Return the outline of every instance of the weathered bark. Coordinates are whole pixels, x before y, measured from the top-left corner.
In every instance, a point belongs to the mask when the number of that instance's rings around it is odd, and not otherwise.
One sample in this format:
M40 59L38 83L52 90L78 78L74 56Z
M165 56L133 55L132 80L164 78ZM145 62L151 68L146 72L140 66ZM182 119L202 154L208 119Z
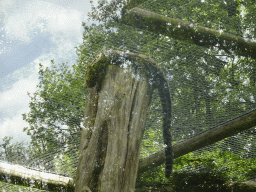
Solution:
M174 155L174 159L175 158L179 157L188 153L204 147L208 145L212 144L223 139L234 135L238 133L256 126L256 110L253 110L241 116L231 119L216 127L202 133L194 137L179 143L173 146ZM161 150L143 159L140 159L139 168L139 173L146 171L151 168L154 167L158 166L164 163L165 156L164 149L161 149Z
M102 191L107 192L134 191L139 161L140 146L141 142L146 115L146 111L149 104L152 91L144 75L139 74L135 77L131 68L125 69L115 65L109 65L107 69L106 76L101 86L97 83L94 87L89 89L89 94L86 106L84 126L81 137L80 148L79 146L80 153L75 186L77 192L84 191Z
M190 43L195 44L200 46L209 47L215 46L225 51L234 51L237 55L249 57L256 59L256 43L238 36L233 35L225 32L204 27L190 23L186 21L176 18L167 17L163 15L143 9L136 7L128 11L128 13L124 20L124 22L134 26L140 28L152 31L152 32L161 33L173 38Z

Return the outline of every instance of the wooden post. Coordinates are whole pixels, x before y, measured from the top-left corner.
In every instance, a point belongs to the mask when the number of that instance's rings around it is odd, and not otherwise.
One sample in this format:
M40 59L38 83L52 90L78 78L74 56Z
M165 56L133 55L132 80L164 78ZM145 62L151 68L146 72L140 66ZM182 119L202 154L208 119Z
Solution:
M76 192L93 191L116 192L125 191L127 192L135 190L135 185L139 162L140 146L142 138L146 115L147 108L150 102L152 91L151 87L146 79L145 74L139 73L135 74L132 68L122 68L117 65L108 65L106 69L106 75L103 81L90 88L84 116L84 127L82 131L81 140L79 149L80 153L75 184Z

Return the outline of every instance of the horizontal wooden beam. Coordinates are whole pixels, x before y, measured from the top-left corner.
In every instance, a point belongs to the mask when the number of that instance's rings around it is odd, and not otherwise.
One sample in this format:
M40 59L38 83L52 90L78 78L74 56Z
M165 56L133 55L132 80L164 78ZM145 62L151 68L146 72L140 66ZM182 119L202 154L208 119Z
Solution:
M189 139L179 143L173 146L174 158L176 158L206 146L214 143L223 139L234 135L238 133L256 126L256 109L247 112L230 120L226 121L221 124L211 128L209 130L205 131L198 135ZM146 171L151 168L158 166L164 163L165 156L164 148L159 151L143 159L140 159L139 168L138 172L140 173Z
M66 177L50 173L48 173L31 169L27 168L23 166L18 165L14 165L6 163L0 161L0 173L9 175L13 176L27 179L40 181L57 185L66 185L70 184L73 185L74 183L73 179L69 177Z
M164 34L172 38L187 42L193 44L206 47L211 47L216 46L219 50L223 50L227 52L233 52L238 55L252 58L256 60L256 42L251 41L239 36L237 36L218 30L216 30L191 23L177 18L173 18L169 17L141 8L135 7L128 11L123 21L126 24L139 28L157 33Z

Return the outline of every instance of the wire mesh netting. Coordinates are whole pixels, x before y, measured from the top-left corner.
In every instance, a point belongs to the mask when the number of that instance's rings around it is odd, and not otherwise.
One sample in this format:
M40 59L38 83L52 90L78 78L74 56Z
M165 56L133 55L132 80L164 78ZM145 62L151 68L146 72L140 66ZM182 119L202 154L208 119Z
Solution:
M134 0L128 1L114 0L109 2L105 1L99 1L99 5L93 9L90 15L91 19L101 21L101 24L87 26L84 22L83 42L77 49L78 60L71 70L64 64L58 66L52 62L52 67L45 70L41 69L39 73L40 84L37 91L31 97L30 112L23 115L23 119L31 125L23 129L31 138L31 143L27 146L21 143L12 143L11 138L4 138L0 155L0 188L4 191L36 191L36 188L52 191L63 191L74 190L72 186L75 179L79 153L78 149L81 134L83 117L88 91L83 85L87 67L96 57L100 53L107 50L119 50L125 53L131 52L146 55L155 60L162 70L168 82L172 99L172 118L171 127L173 146L181 144L194 138L207 137L210 130L214 132L217 128L239 120L227 133L228 137L218 139L218 134L213 142L208 145L201 144L200 148L181 155L175 159L173 173L187 173L185 174L212 172L225 173L229 181L237 181L255 180L256 174L255 162L256 138L255 120L241 119L249 114L254 114L256 106L255 102L256 94L256 70L255 15L256 7L253 1L245 0L241 1L231 0L194 0L190 1L160 0ZM164 146L162 133L163 115L158 91L154 90L151 103L148 109L145 128L141 148L141 160L161 150ZM31 175L40 173L44 173L37 179ZM50 177L55 178L51 187ZM6 172L5 167L14 171ZM159 166L159 170L163 170L164 166ZM52 186L57 181L58 186ZM26 179L31 178L33 182ZM30 187L23 190L25 186Z

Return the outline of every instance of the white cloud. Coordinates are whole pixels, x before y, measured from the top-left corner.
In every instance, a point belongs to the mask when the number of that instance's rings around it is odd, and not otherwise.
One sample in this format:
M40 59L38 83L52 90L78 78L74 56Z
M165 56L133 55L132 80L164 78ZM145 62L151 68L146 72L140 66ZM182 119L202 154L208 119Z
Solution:
M4 118L2 124L0 124L1 128L1 135L0 139L3 140L1 139L5 136L13 137L12 143L20 142L24 142L25 144L31 140L30 136L26 135L26 133L24 132L22 132L23 127L27 127L28 125L29 124L22 120L22 116L20 115L15 115L17 116L13 116L10 118ZM0 144L2 142L1 140Z
M40 32L49 32L54 38L52 39L65 38L69 38L78 42L81 38L81 26L82 20L80 12L74 9L66 9L58 5L55 5L47 2L39 1L30 1L25 4L16 12L10 16L7 20L5 25L6 31L6 39L17 40L24 42L29 43L36 34Z
M28 109L29 103L29 98L27 94L27 92L34 93L36 90L36 85L38 82L35 76L32 75L28 78L22 79L14 83L10 89L0 94L0 109L3 114L4 114L5 118L3 118L1 123L0 124L1 133L1 137L8 135L9 136L13 136L16 142L17 141L28 140L29 138L26 134L22 132L23 127L29 126L27 122L23 121L21 113L27 113L29 108Z
M3 109L4 109L4 113L8 115L8 116L12 114L17 114L21 108L27 107L28 105L28 100L27 91L32 92L36 91L35 90L35 84L36 82L33 78L33 82L31 79L32 76L30 76L30 78L23 79L14 83L11 89L0 94L0 101L1 99L0 108ZM19 106L19 108L16 107Z
M49 35L45 38L50 38L53 44L45 47L49 50L45 52L26 65L23 69L18 69L13 73L8 75L3 81L7 82L8 78L14 79L17 81L12 84L4 85L6 91L0 90L0 115L1 119L0 124L0 143L3 136L13 136L15 141L29 140L27 135L22 131L23 127L29 126L27 122L23 121L21 114L29 112L29 103L30 99L27 94L28 91L33 94L36 90L36 86L38 83L38 79L39 63L42 63L44 67L50 66L50 60L54 59L56 63L70 61L76 62L74 47L80 45L82 42L82 37L83 29L81 25L82 21L86 21L87 18L85 9L88 11L89 1L76 1L76 6L72 6L72 9L64 5L63 1L59 1L57 5L50 2L36 0L28 1L20 1L18 6L15 4L18 0L6 0L3 2L10 2L4 5L3 10L11 7L11 11L4 15L4 22L3 28L5 32L4 41L7 42L15 42L10 45L11 50L15 50L16 44L25 45L34 41L34 37L41 33L45 33ZM80 5L86 5L83 11ZM2 51L4 52L9 47L5 47ZM79 10L75 8L79 6ZM27 73L23 71L31 71ZM0 5L3 1L0 0ZM0 12L0 18L2 15Z

